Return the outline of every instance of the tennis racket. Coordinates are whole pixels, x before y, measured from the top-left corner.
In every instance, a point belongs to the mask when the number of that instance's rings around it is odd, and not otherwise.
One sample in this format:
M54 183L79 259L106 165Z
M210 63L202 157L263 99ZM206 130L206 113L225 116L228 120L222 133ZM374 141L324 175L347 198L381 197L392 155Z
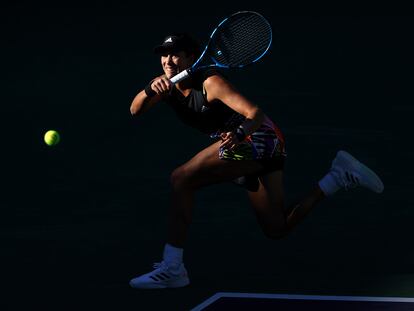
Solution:
M198 70L210 67L231 68L240 68L256 62L266 54L270 47L272 40L272 29L270 24L263 16L256 12L250 11L239 11L224 19L212 32L205 48L195 63L189 68L181 72L170 79L173 84L177 83L185 79Z

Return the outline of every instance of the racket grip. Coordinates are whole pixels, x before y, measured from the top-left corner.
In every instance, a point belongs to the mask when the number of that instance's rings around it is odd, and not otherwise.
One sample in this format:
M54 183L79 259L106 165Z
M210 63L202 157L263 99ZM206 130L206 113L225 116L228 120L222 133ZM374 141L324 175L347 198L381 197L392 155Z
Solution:
M191 73L191 69L187 69L183 71L176 75L170 79L171 83L175 84L187 78Z

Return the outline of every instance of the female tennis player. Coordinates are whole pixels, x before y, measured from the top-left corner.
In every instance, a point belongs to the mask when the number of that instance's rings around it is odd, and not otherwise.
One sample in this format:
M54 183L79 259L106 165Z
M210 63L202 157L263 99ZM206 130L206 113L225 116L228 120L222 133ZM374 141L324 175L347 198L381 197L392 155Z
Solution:
M198 72L173 86L169 79L192 65L197 59L200 53L199 45L189 34L177 33L166 37L161 45L155 47L154 52L160 56L163 74L153 79L133 100L130 109L132 116L139 116L160 101L166 102L176 113L179 119L188 125L197 129L209 136L214 140L210 146L198 153L184 164L174 170L171 175L172 195L172 203L169 214L167 239L164 248L162 262L154 264L154 270L131 280L130 285L134 288L172 288L185 286L190 283L186 268L183 263L183 251L189 226L191 222L194 202L194 194L198 189L213 184L232 181L246 189L259 223L265 235L272 239L278 239L287 235L314 207L320 201L342 188L348 189L360 185L378 193L383 192L383 184L376 174L345 151L338 152L328 173L316 183L307 196L290 207L285 209L283 178L283 169L286 156L285 139L281 131L260 107L244 96L219 72L211 69Z

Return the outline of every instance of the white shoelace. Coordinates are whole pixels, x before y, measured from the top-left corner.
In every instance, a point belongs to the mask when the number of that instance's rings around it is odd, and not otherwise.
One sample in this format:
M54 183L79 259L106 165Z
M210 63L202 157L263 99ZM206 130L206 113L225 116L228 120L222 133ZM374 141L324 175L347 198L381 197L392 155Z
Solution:
M161 268L163 270L167 270L168 268L168 267L165 263L164 261L160 262L153 263L153 268L155 269L157 269Z

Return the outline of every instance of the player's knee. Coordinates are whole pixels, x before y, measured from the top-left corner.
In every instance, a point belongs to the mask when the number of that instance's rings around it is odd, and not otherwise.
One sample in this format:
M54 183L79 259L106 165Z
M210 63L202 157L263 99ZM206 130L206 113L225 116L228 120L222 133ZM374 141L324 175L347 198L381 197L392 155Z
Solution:
M191 186L191 173L184 167L183 166L176 168L171 174L170 178L170 182L174 190L178 190L185 189Z

